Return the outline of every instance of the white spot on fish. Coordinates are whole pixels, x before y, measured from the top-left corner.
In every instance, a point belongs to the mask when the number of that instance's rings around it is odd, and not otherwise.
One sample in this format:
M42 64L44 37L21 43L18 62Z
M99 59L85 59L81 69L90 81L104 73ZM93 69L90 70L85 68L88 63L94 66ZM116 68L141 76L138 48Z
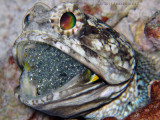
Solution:
M116 45L114 44L109 44L111 45L111 49L113 54L117 54L118 53L118 49Z
M98 39L94 39L92 42L92 47L97 50L101 50L102 46L102 44Z
M123 64L123 68L128 69L129 69L129 64L126 60Z
M105 49L106 51L110 51L110 46L109 45L105 45Z

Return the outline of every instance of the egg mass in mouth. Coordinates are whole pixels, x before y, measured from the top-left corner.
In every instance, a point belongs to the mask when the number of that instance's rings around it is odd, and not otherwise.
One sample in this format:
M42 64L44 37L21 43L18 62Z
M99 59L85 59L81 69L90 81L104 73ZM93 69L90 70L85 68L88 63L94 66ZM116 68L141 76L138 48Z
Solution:
M87 68L82 64L77 61L68 55L64 53L58 49L52 46L42 43L34 42L34 44L30 43L28 43L28 47L25 47L24 51L23 49L23 72L21 76L22 80L23 79L22 77L27 75L30 83L37 87L37 95L43 95L52 91L56 90L61 87L67 83L75 76L87 70Z

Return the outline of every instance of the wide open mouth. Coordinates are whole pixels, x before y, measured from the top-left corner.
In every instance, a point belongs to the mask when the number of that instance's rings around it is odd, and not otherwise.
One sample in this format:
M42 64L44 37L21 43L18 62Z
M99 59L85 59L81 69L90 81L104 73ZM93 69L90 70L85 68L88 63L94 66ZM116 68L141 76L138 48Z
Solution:
M18 43L18 49L17 60L18 64L22 69L23 71L21 76L21 80L23 83L27 83L25 82L24 82L27 78L27 82L36 88L34 95L43 95L56 91L60 89L65 89L65 87L71 86L71 83L75 85L80 83L84 85L85 84L89 84L91 80L92 81L95 81L100 78L97 76L90 70L82 64L68 55L64 53L58 49L50 45L44 43L29 41L31 42L22 42ZM76 79L80 79L75 81L78 83L74 83L74 81L78 74L79 77ZM82 81L81 82L77 82L78 81Z
M21 102L27 105L36 109L44 112L50 115L63 117L65 118L74 117L82 115L82 116L95 109L97 109L105 104L110 102L122 93L125 89L128 84L127 83L114 86L115 85L111 86L104 82L102 78L100 78L88 68L73 58L54 47L44 43L32 41L21 41L16 44L13 48L13 55L19 66L23 70L19 81L20 85L15 91L17 97L17 94Z

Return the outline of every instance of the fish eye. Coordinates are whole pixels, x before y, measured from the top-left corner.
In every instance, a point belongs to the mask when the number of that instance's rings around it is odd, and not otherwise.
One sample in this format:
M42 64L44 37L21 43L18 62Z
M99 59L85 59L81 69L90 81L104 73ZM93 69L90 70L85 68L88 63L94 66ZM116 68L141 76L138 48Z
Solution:
M30 14L27 14L24 19L24 24L27 25L29 21Z
M62 30L68 30L73 28L76 24L76 19L75 15L71 12L67 12L63 14L60 20L60 26Z
M76 5L72 3L68 3L66 4L63 3L61 4L57 7L53 8L53 9L50 20L51 24L51 26L54 30L56 32L59 34L69 37L81 35L84 33L82 32L85 28L85 26L84 26L86 22L85 14L82 12L81 11Z

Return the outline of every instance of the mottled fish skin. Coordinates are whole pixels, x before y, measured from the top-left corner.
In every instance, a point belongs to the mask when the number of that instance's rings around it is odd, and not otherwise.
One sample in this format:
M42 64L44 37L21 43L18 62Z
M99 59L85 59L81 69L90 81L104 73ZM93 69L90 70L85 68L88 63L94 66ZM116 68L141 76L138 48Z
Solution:
M79 82L84 80L86 76L78 75L73 81L71 85L55 92L44 95L36 95L36 87L29 82L26 72L25 76L21 76L20 82L20 86L16 93L19 97L21 102L33 108L41 111L53 116L58 116L64 118L71 118L79 116L92 119L99 120L108 117L115 117L118 119L122 119L139 108L144 106L150 102L149 90L148 89L151 81L160 79L159 69L159 52L150 54L141 53L135 50L124 36L114 30L109 26L105 24L100 20L93 16L84 14L74 3L63 3L51 9L46 5L38 2L27 14L24 21L25 21L23 31L15 43L13 49L13 55L19 66L23 68L23 50L29 42L33 41L46 43L59 49L63 52L69 55L86 66L100 76L104 82L98 82L86 84ZM60 24L60 17L67 12L72 12L76 18L76 25L72 29L66 30L61 29Z

